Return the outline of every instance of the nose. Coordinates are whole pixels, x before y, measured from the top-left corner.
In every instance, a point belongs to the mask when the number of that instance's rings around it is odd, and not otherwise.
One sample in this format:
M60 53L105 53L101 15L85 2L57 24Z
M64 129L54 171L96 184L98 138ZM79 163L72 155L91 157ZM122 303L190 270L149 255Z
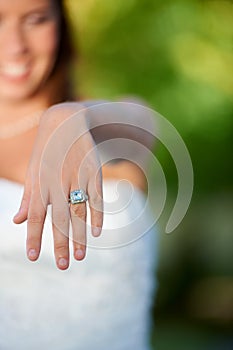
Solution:
M7 29L7 34L5 31L5 40L1 40L1 52L5 51L5 54L7 58L17 58L25 54L27 50L27 46L25 34L23 30L20 26L21 25L13 24Z

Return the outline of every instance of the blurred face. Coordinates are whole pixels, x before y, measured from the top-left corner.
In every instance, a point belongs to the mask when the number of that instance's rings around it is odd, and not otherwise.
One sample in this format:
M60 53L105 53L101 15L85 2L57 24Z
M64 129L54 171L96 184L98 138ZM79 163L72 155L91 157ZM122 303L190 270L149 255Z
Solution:
M56 59L58 43L58 23L59 21L54 0L0 0L0 102L4 100L10 102L22 100L29 98L42 89L52 70Z

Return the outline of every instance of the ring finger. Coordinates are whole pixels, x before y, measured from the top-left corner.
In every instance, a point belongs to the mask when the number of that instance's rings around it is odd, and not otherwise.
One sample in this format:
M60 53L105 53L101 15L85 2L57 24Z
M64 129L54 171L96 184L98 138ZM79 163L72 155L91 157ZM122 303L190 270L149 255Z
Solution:
M86 222L87 212L86 203L87 197L86 192L82 189L76 189L72 185L70 195L70 213L72 228L73 238L74 258L77 260L81 260L85 257L86 251Z

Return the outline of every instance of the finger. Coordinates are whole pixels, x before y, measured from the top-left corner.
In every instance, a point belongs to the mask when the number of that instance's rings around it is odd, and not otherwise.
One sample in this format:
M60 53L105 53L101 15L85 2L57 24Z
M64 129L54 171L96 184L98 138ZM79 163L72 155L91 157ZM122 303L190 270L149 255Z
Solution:
M86 210L86 204L84 201L83 203L71 204L70 205L70 212L72 227L72 233L74 253L74 258L77 260L83 260L86 254L86 215L87 217Z
M30 183L26 183L24 187L24 191L20 206L19 210L18 211L13 218L13 222L16 224L20 224L24 222L27 218L28 216L28 212L30 200L31 194L31 187Z
M102 183L102 179L100 171L96 176L95 180L90 180L89 185L88 183L89 202L91 218L92 231L92 235L97 238L101 233L103 222L103 198Z
M26 243L27 255L30 260L33 261L37 260L39 256L41 247L41 243L42 235L46 214L47 204L45 208L45 206L42 201L40 195L36 196L36 194L33 194L30 201L29 205L27 221L27 241Z
M64 199L60 200L60 205L58 199L55 200L56 196L52 201L52 222L53 222L52 226L53 230L54 246L54 253L57 266L59 269L64 270L68 268L69 264L69 224L70 218L69 207L68 202L65 202Z

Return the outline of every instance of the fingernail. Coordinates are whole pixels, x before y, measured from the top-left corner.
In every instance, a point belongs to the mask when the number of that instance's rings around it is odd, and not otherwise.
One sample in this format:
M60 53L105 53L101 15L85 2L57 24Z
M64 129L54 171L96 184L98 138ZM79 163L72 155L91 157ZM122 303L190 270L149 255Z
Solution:
M68 262L67 259L63 258L61 258L58 260L58 264L60 267L64 267L67 266Z
M93 226L92 231L93 236L98 237L101 233L101 228L99 227L94 227Z
M82 259L84 256L84 251L80 249L77 249L75 252L75 258L78 259Z
M31 259L35 259L37 256L37 251L34 249L30 249L28 252L28 257Z

